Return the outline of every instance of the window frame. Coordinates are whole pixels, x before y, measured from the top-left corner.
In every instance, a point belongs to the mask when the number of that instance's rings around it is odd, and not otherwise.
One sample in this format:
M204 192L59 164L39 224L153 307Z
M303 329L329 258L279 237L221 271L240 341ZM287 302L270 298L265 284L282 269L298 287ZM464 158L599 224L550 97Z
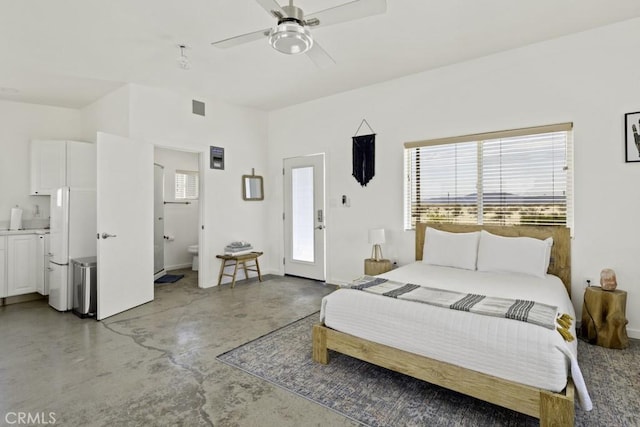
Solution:
M175 200L198 200L199 198L200 186L199 171L180 170L176 170L174 176L174 196ZM179 194L179 182L178 184L179 175L185 175L184 190L184 196L181 194ZM193 187L195 190L195 195L189 193L188 189L192 187L189 184L189 179L195 179L195 184Z
M483 174L483 164L485 153L483 147L485 143L517 137L532 137L538 134L545 134L561 132L566 132L564 141L565 145L565 163L563 168L566 172L566 178L564 192L566 203L564 223L557 223L569 228L573 228L573 124L569 122L550 125L474 134L404 143L404 207L403 218L405 230L415 230L415 222L420 219L415 217L413 197L417 183L411 182L415 172L420 173L420 169L414 172L413 167L425 167L418 161L413 161L413 153L420 153L419 149L425 147L442 146L452 144L475 143L477 150L476 156L477 172L475 179L476 194L475 207L477 211L477 217L474 222L464 221L448 221L444 219L436 222L458 222L462 224L483 224L485 212L483 184L485 185Z

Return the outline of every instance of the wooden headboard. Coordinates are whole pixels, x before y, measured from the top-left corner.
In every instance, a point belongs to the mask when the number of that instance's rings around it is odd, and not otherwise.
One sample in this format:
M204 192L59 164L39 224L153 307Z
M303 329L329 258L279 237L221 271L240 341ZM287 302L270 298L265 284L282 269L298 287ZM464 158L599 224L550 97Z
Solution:
M470 232L474 231L485 230L493 234L509 237L531 237L540 239L553 238L553 244L551 252L551 261L549 266L548 273L558 276L564 284L570 297L571 295L571 249L569 229L563 226L491 226L433 223L416 223L416 236L415 240L416 260L422 260L423 256L423 249L425 237L425 232L427 225L432 228L444 231L453 232Z

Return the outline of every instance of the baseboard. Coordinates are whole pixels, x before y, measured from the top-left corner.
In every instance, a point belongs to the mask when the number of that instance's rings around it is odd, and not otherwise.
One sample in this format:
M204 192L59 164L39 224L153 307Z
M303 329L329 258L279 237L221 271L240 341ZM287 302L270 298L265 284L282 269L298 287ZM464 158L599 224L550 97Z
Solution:
M27 294L7 297L5 298L0 298L0 306L20 303L32 301L36 300L45 299L46 297L38 293L29 293Z
M185 263L183 264L172 265L170 266L165 266L165 271L175 270L180 269L186 268L190 268L192 267L192 263Z
M631 328L627 328L627 333L628 337L636 339L640 339L640 330Z
M263 269L261 266L261 273L263 276L268 275L273 275L282 277L285 275L278 269L272 269L274 268L268 269Z

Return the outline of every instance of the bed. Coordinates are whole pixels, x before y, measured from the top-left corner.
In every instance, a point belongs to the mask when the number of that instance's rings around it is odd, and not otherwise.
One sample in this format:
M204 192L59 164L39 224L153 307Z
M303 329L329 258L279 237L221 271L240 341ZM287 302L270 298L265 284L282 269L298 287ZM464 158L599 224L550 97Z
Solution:
M395 299L351 289L341 289L323 298L320 323L313 327L313 361L325 364L329 362L329 349L538 418L541 425L574 425L574 379L581 393L580 406L588 410L591 404L577 364L577 343L568 341L553 329L549 330L536 325ZM526 236L543 240L551 237L553 241L547 260L549 274L530 278L523 275L473 271L436 265L425 265L422 261L427 224L421 223L416 226L416 263L378 276L391 282L397 281L435 287L449 287L460 292L475 292L468 283L472 281L507 298L519 298L519 287L532 291L536 301L557 306L559 311L575 317L570 299L570 240L568 229L561 227L491 227L437 224L428 224L429 228L448 232L463 233L484 230L494 235L515 237ZM575 328L571 324L566 330L575 337Z

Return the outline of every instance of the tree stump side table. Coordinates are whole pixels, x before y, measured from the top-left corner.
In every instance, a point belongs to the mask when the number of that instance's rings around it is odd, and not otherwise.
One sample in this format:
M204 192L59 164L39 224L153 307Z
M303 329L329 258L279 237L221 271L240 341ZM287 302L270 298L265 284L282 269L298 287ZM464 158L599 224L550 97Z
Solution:
M619 290L610 291L606 291L599 287L588 287L585 291L582 313L581 332L582 337L586 338L589 342L603 347L617 349L624 349L628 347L629 343L625 325L629 322L626 318L626 308L627 292Z

